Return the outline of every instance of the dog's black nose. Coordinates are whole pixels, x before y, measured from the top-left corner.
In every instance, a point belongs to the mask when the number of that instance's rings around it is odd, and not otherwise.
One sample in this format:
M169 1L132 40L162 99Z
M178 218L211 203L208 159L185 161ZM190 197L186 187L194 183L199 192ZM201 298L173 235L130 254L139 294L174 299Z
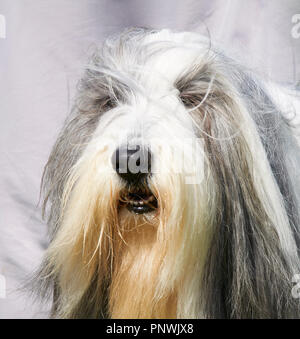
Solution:
M151 171L151 152L145 147L138 145L133 146L129 145L127 146L118 148L114 153L112 157L112 163L114 168L120 177L130 184L136 184L143 180Z

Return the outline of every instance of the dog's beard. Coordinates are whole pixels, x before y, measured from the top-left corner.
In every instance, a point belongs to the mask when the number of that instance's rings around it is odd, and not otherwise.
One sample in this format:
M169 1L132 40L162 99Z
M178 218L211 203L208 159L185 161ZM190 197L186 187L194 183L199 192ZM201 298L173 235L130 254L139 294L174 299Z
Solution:
M128 187L110 169L110 154L103 146L103 151L92 152L89 146L78 163L73 167L65 186L62 203L61 226L47 252L48 263L61 291L56 313L60 317L73 317L89 295L89 289L93 286L93 300L99 303L105 298L108 305L108 314L114 318L139 317L154 318L177 317L177 304L187 299L186 294L192 292L181 288L178 295L178 285L184 286L186 281L193 282L199 294L200 273L195 275L195 271L200 271L204 261L209 232L204 232L203 228L206 210L203 185L187 185L185 173L173 173L171 169L168 174L160 175L156 174L149 176L144 183ZM195 297L189 304L189 313L194 306L198 301ZM106 297L102 293L106 288L109 293ZM189 231L185 230L188 224Z
M158 191L153 188L153 192L158 196L155 198L155 204L145 208L142 214L139 205L133 204L137 201L132 199L132 195L139 198L142 194L141 191L148 199L155 196L148 187L142 190L142 188L127 190L122 190L118 216L117 235L114 244L114 250L115 252L109 294L109 313L112 318L131 318L176 317L176 296L170 288L163 292L163 302L161 302L161 296L157 296L157 286L160 272L166 252L166 247L163 241L158 241L158 234L160 229L165 227L163 220L166 213L164 204L160 199ZM124 196L130 196L124 199Z

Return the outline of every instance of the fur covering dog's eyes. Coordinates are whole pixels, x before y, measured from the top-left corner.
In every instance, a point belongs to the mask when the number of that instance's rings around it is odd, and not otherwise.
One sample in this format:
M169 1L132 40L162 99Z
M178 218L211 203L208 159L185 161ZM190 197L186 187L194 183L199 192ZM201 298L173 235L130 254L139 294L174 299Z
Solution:
M106 97L103 99L99 100L101 107L101 108L104 112L107 111L108 111L114 108L117 104L116 100L110 97Z
M186 108L191 109L197 106L202 99L202 97L196 97L198 96L194 93L190 93L187 91L181 91L179 97L181 101Z

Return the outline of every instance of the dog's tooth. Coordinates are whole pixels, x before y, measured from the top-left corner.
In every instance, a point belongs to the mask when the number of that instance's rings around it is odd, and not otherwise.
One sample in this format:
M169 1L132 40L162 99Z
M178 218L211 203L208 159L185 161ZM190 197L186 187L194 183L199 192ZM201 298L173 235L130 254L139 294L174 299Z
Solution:
M148 206L152 207L152 205L156 200L155 196L148 190L144 188L137 191L133 189L130 189L126 192L122 193L121 197L121 201L126 204L132 206L143 208L143 207Z

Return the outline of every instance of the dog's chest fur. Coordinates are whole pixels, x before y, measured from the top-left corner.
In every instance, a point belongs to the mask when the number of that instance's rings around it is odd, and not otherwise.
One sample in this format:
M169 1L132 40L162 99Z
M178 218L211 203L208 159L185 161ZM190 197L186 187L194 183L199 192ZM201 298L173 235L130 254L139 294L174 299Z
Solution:
M133 220L131 229L127 226L127 230L123 230L118 234L114 261L114 265L109 296L109 312L112 318L176 318L177 308L177 301L176 290L164 291L162 295L156 288L159 284L161 266L164 259L164 250L157 238L157 232L156 225L145 221L144 225L135 225Z

